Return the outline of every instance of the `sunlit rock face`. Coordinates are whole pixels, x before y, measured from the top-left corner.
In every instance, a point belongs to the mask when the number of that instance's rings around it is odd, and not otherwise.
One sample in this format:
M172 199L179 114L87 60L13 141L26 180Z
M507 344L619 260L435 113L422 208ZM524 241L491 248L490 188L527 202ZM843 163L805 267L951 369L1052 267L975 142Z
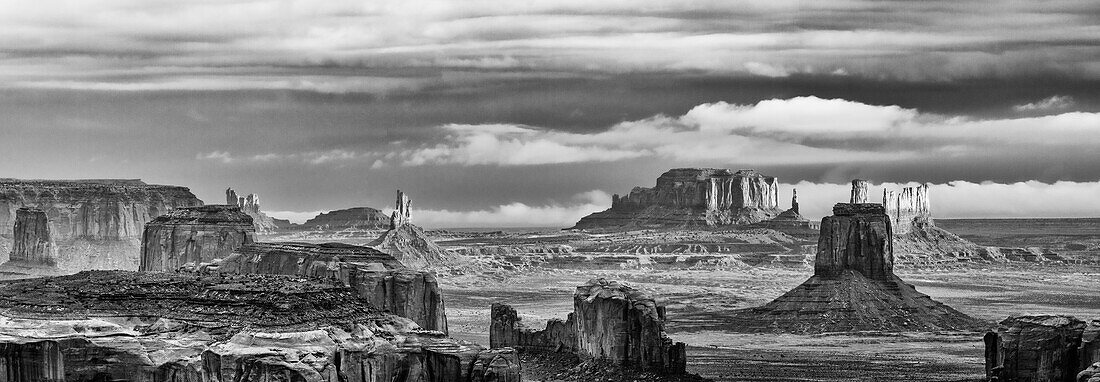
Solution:
M613 196L611 208L582 218L574 228L581 229L607 227L686 226L707 226L756 223L770 219L782 212L778 200L778 178L763 175L752 170L740 170L735 172L727 169L699 168L682 168L669 170L660 176L654 188L636 187L626 196Z
M415 323L372 307L349 287L305 279L298 276L159 273L142 273L118 271L95 271L60 277L47 277L0 285L0 366L0 381L81 381L104 380L151 381L400 381L404 382L437 381L482 382L520 380L518 358L510 349L486 350L475 344L450 339L441 333L416 329Z
M927 184L922 184L914 187L904 187L900 191L884 190L883 203L887 213L890 217L895 228L895 233L900 235L909 233L915 229L920 229L924 226L933 225L933 222Z
M296 275L325 280L349 286L373 306L412 320L425 329L447 332L447 322L443 294L433 273L408 269L392 256L373 248L336 243L320 244L294 243L256 243L240 247L229 257L213 263L207 268L218 272L242 274L273 274Z
M54 244L45 212L41 210L28 208L19 208L16 213L16 219L13 229L13 248L9 261L22 263L28 265L55 266L57 261L57 252Z
M12 236L19 208L33 208L43 212L48 222L50 235L57 251L56 268L65 274L86 269L123 269L134 270L138 268L142 233L145 223L176 208L203 205L186 187L147 184L139 180L106 179L102 180L30 180L0 179L0 260L6 260L14 241Z
M395 211L391 214L390 229L368 244L369 245L393 256L410 268L417 269L454 265L458 260L457 256L446 251L429 238L425 231L411 222L411 201L407 195L398 190L396 196Z
M851 194L850 203L856 204L861 203L868 203L869 194L868 193L868 188L869 182L865 180L859 179L853 179L852 182L852 187Z
M243 212L252 218L256 234L271 234L280 230L279 224L276 220L262 212L258 194L249 194L246 196L239 196L231 187L226 190L226 204L230 206L237 206Z
M874 331L897 332L953 330L971 330L982 328L985 324L932 299L916 290L893 273L893 236L890 220L881 204L856 204L842 203L834 206L833 215L822 220L813 276L802 284L764 306L737 311L728 318L729 330L741 332L770 332L812 334L816 333Z
M607 359L624 366L667 373L680 374L685 372L686 359L685 344L673 342L664 332L666 319L664 307L657 305L653 299L626 285L602 279L594 279L576 288L574 295L574 312L569 314L567 320L549 320L543 330L525 327L513 307L503 304L493 304L491 310L490 343L493 348L510 347L536 351L572 352L583 357Z
M221 205L208 205L206 206L181 208L158 217L146 225L143 239L140 270L147 271L173 271L189 263L197 264L227 257L236 249L255 241L255 229L251 217L235 206Z

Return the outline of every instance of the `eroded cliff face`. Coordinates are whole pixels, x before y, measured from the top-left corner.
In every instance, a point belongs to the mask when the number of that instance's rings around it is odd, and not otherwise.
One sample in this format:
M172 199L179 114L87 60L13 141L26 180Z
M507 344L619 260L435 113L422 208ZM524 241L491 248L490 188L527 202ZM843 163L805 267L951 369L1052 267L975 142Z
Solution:
M664 333L665 317L664 308L657 305L653 299L626 285L602 279L594 279L578 287L574 295L574 312L570 313L567 320L551 320L542 331L523 326L515 310L509 306L495 303L491 308L490 347L510 347L536 351L572 352L583 357L605 359L627 367L676 374L685 374L686 359L685 344L675 343Z
M443 294L433 273L408 269L392 256L372 248L337 243L319 244L291 243L255 243L238 248L234 254L213 264L208 268L218 272L238 274L276 274L304 276L331 281L349 286L372 305L397 315L411 319L424 329L448 332Z
M13 247L9 261L29 266L56 266L57 258L57 251L54 245L45 211L28 208L19 208L16 213L16 219L13 231Z
M141 271L173 271L189 263L197 264L227 257L237 248L255 241L255 230L252 218L235 206L221 205L209 205L205 206L180 208L158 217L146 225L143 237L140 267Z
M986 372L988 377L996 377L998 381L1037 381L1068 382L1085 381L1089 378L1077 379L1078 374L1088 368L1092 363L1099 361L1089 343L1081 341L1086 328L1086 323L1073 317L1065 316L1042 315L1040 316L1022 316L1010 317L1000 322L995 331L986 334L985 339Z
M734 172L727 169L682 168L670 170L659 177L654 188L636 187L627 195L621 197L617 195L613 196L611 208L582 218L574 228L669 226L708 226L734 224L749 224L771 219L781 212L778 201L778 182L776 178L760 174L752 170L741 170Z
M852 188L851 192L850 203L854 204L863 203L868 203L869 196L868 189L869 182L865 180L859 179L853 179L852 182Z
M26 207L40 210L45 214L57 253L57 268L64 272L74 272L86 269L138 269L142 230L145 224L154 218L177 208L203 205L186 187L152 185L136 180L32 180L0 179L0 242L0 248L11 248L13 231L18 209ZM0 257L7 257L6 251Z
M366 207L356 207L347 209L331 211L326 213L322 213L300 225L293 226L293 229L324 231L328 232L384 230L389 229L391 224L391 217L377 209Z
M884 190L883 205L891 219L896 234L906 234L925 225L932 225L933 222L927 184L923 184L913 187L904 187L901 191Z
M416 330L412 321L374 309L347 287L305 280L297 276L147 273L95 271L68 276L19 281L0 286L0 366L0 381L116 380L139 381L405 381L409 382L434 381L484 382L521 380L518 360L512 350L486 350L477 345L451 339L438 332Z

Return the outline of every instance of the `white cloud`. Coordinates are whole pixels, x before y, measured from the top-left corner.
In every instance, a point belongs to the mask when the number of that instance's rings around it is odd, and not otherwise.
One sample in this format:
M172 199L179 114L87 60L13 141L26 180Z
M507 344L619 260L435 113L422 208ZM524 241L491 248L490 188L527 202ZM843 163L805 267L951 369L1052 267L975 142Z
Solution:
M312 151L286 154L274 153L262 153L239 157L227 151L216 151L208 153L196 153L196 159L203 160L214 160L224 164L245 163L264 163L286 161L298 162L311 165L341 164L362 162L367 163L372 163L374 168L383 167L379 159L375 159L376 153L361 153L356 151L337 149L323 151Z
M237 160L228 152L224 151L215 151L207 153L200 153L196 154L196 159L205 160L210 160L219 161L227 164L233 162Z
M517 125L446 125L439 128L447 138L441 142L412 147L398 145L395 153L375 153L376 157L401 159L395 164L411 166L442 164L515 166L527 165L615 161L647 157L682 161L735 162L757 165L895 161L909 159L952 157L963 158L1005 154L1050 156L1075 150L1091 151L1093 143L1100 141L1100 113L1070 113L1024 118L978 120L921 113L917 110L890 105L872 105L840 99L824 99L811 96L765 100L748 106L721 102L698 105L680 117L657 116L642 120L619 123L602 132L587 134L564 132Z
M791 74L786 69L758 62L747 62L743 64L745 68L750 74L767 77L787 77Z
M413 223L427 227L443 228L506 227L570 227L583 216L606 209L610 206L611 196L603 191L595 190L575 195L570 203L551 203L543 205L530 205L516 202L499 205L489 209L469 211L441 210L412 210Z
M1014 110L1019 112L1042 111L1059 110L1066 109L1075 105L1075 101L1072 97L1068 96L1055 95L1045 99L1035 102L1012 106Z
M930 184L929 191L933 216L937 218L1015 218L1038 217L1100 217L1100 203L1096 203L1096 195L1100 195L1100 182L1065 182L1045 183L1034 181L1003 184L990 182L978 183L963 181L955 181L941 184ZM781 184L780 189L780 201L782 206L788 206L792 189L797 189L801 214L816 221L831 214L831 208L836 203L849 201L850 195L850 184L839 184L801 182L794 184ZM870 202L881 202L883 189L897 190L909 184L880 183L869 186Z

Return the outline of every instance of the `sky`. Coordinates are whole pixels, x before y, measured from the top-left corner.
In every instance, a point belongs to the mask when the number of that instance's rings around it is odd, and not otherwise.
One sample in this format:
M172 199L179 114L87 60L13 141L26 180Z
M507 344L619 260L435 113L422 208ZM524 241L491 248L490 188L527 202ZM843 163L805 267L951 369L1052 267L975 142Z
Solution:
M797 186L805 215L817 219L845 195L848 180L861 177L886 188L912 182L930 182L936 217L1100 216L1100 3L1091 0L919 1L840 0L836 1L535 1L49 0L31 2L0 0L0 178L140 178L150 183L185 185L207 203L219 203L226 187L260 195L263 210L300 221L320 211L362 206L389 208L396 188L412 196L415 220L429 226L567 226L583 215L609 207L611 194L625 194L634 186L652 186L662 171L679 167L753 168L781 179L783 196Z

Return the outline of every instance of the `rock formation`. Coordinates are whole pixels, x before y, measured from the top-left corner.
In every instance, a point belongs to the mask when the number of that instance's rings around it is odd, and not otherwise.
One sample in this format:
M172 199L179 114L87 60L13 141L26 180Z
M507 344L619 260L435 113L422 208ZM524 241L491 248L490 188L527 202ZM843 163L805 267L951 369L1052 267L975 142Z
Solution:
M1077 379L1078 374L1097 361L1096 354L1090 351L1093 344L1081 341L1086 328L1086 323L1069 316L1047 316L1025 316L1009 317L1000 323L995 332L989 332L985 337L986 353L986 372L991 381L1037 381L1066 382L1084 381L1088 379Z
M243 197L238 196L236 192L231 188L227 188L226 193L227 205L239 207L241 211L245 213L252 218L256 234L269 234L274 233L279 230L278 225L274 219L262 212L259 202L259 196L255 194L249 194Z
M792 205L790 209L792 211L796 214L800 214L798 201L797 200L797 189L792 189L792 198L791 205Z
M143 271L173 271L189 263L195 264L207 262L229 256L237 248L255 241L255 229L251 217L235 206L218 205L181 208L156 218L146 225L143 240L140 265L139 269Z
M11 248L12 240L6 233L13 232L18 208L34 208L42 211L45 215L57 255L56 260L58 269L63 272L74 272L84 269L138 269L142 230L146 222L176 208L203 205L186 187L150 185L138 180L32 180L0 179L0 233L0 248ZM8 256L8 252L4 250L0 257Z
M865 180L859 179L853 179L852 182L852 187L851 194L850 203L855 204L864 203L868 203L868 188L869 182Z
M53 242L46 214L41 210L29 208L19 208L16 212L16 218L13 231L13 248L9 262L27 266L56 266L57 252Z
M447 323L442 292L434 275L429 272L409 270L392 256L372 248L338 243L318 244L294 243L254 243L238 248L232 255L213 264L210 269L221 273L298 275L333 281L349 286L373 306L412 320L422 328L447 333Z
M664 307L657 305L653 299L630 287L613 281L594 279L584 285L578 286L574 295L574 312L569 315L567 321L551 320L542 331L525 328L514 309L508 305L494 304L491 309L490 343L492 348L511 347L531 351L571 352L583 357L606 359L627 367L676 374L684 374L686 365L685 344L675 343L664 333L665 317Z
M438 332L417 330L410 320L381 312L356 296L351 288L302 279L298 276L150 273L115 271L93 271L70 276L33 279L0 285L0 366L0 381L298 381L304 382L373 381L456 381L461 382L520 381L517 355L509 349L487 350L475 344L450 339Z
M396 199L395 210L391 215L390 228L395 229L403 225L409 224L411 220L411 201L402 191L398 190Z
M972 329L981 327L982 323L920 293L893 274L892 226L881 204L841 204L834 205L833 215L822 220L813 276L804 283L764 306L739 311L729 318L729 329L742 332L773 332L806 333L868 331L926 331Z
M411 201L403 192L397 191L396 209L391 216L390 229L368 245L374 247L395 257L407 266L417 269L433 266L446 265L452 264L456 257L446 251L429 238L423 229L411 223L410 212Z
M811 221L799 214L799 205L797 199L797 190L793 190L793 194L791 202L791 208L782 212L773 218L768 220L753 224L750 226L777 230L784 233L801 237L810 237L816 234L817 224Z
M740 170L735 172L725 169L682 168L670 170L659 177L654 188L635 187L627 196L613 196L611 208L582 218L573 228L580 229L599 228L708 226L738 224L749 224L771 219L781 212L778 205L778 182L776 178L760 174L752 170Z
M331 211L326 213L322 213L300 225L294 226L294 229L331 232L344 231L367 231L386 230L391 228L393 216L388 216L378 209L367 207L357 207L347 209Z
M911 232L914 228L918 229L927 225L933 225L927 183L914 187L906 187L896 193L890 190L884 190L883 204L895 227L895 233L901 235Z

